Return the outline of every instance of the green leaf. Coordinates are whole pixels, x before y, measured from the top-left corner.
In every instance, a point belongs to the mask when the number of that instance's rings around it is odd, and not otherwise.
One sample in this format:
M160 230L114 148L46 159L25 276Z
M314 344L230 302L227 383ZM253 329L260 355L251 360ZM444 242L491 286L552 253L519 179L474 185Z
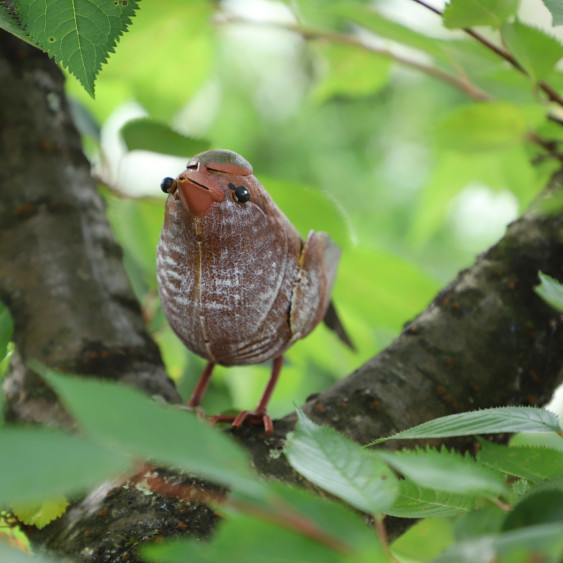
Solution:
M557 62L563 57L563 45L554 37L534 27L516 21L504 24L501 31L503 40L512 54L534 82L538 82L547 78L553 71Z
M343 560L364 561L358 557L369 551L371 558L364 560L371 563L388 561L383 555L380 544L370 529L366 527L362 517L337 501L320 498L314 493L279 483L269 483L269 496L259 506L248 502L235 493L230 498L229 506L222 509L224 519L215 535L213 543L203 544L186 539L168 541L161 544L147 546L143 552L144 557L150 561L176 562L195 561L226 561L232 559L232 554L236 552L236 559L245 562L274 562L285 563L291 561L307 563L311 561L342 561L342 552L349 556ZM285 542L291 543L291 548L286 549Z
M336 243L343 249L351 246L351 233L349 221L342 206L327 193L296 182L287 181L272 177L264 177L260 175L259 179L277 204L292 222L305 240L310 229L327 232Z
M140 118L129 121L122 126L121 133L123 138L129 151L138 150L142 150L189 158L194 155L204 151L210 148L210 143L207 141L188 137L174 130L170 126L150 118Z
M10 341L12 337L13 331L13 323L12 318L8 309L0 302L0 361L4 358L7 352L7 348Z
M420 518L437 517L446 518L460 514L472 510L475 506L475 497L461 494L455 494L439 490L431 489L422 486L407 478L399 480L399 494L393 505L385 513L391 516L410 518Z
M413 427L386 438L381 438L368 445L373 445L391 439L405 439L438 438L479 434L507 432L558 432L560 428L557 416L553 413L544 409L533 407L499 407L445 416Z
M449 56L443 51L442 46L447 44L447 42L426 36L415 31L408 27L388 19L374 11L369 5L360 5L355 3L347 2L345 3L339 3L334 6L329 8L331 12L346 18L376 34L421 51L441 60L450 61Z
M421 194L421 198L417 202L417 212L412 223L408 241L414 246L419 248L428 243L430 238L442 228L447 217L450 201L459 193L471 184L484 185L495 191L503 191L508 187L518 199L521 207L526 208L530 202L545 185L553 173L553 170L547 175L530 161L526 148L522 143L501 150L472 152L444 149L436 154L436 163Z
M131 199L110 197L108 201L108 216L113 230L118 241L124 249L126 255L130 256L140 267L144 274L144 280L148 287L156 289L156 249L164 218L164 201L155 199L135 200ZM161 190L155 185L155 193Z
M503 476L499 473L480 464L471 458L454 451L449 451L443 448L439 451L430 448L425 450L418 449L411 451L406 450L399 452L378 451L379 456L395 469L416 483L423 487L459 494L472 494L496 496L507 492Z
M298 409L299 420L292 438L287 442L286 455L293 468L315 484L360 510L375 514L382 514L391 506L397 494L398 482L388 467L382 463L374 452L361 449L358 445L329 427L317 425L310 420Z
M398 332L409 319L417 312L423 310L440 288L439 283L413 262L388 251L360 246L349 248L343 253L339 267L335 296L337 304L342 302L352 306L360 317L369 320L370 324Z
M543 447L563 452L563 435L559 429L558 431L548 432L521 432L514 435L510 440L510 446L520 446Z
M25 524L34 526L39 529L43 528L52 521L60 517L66 510L69 504L67 499L62 495L57 495L44 500L39 503L34 503L20 504L11 507L11 511L16 515L19 520Z
M555 26L563 24L563 5L560 0L542 0L544 4L550 12L552 16L552 25Z
M479 103L463 106L455 110L439 123L435 131L436 140L441 147L453 150L464 151L487 151L494 150L515 144L521 141L528 128L526 116L514 105L501 101L499 102Z
M334 96L366 96L371 95L379 91L388 83L391 61L357 47L333 43L327 43L319 46L324 57L327 68L312 94L315 100L322 102Z
M464 541L457 543L433 561L433 563L468 563L496 561L503 563L510 563L514 561L559 561L563 548L563 523L552 523L524 528L495 535L489 535Z
M398 538L393 543L391 547L392 553L402 562L408 562L415 563L431 561L453 543L453 537L452 522L443 518L427 518L417 522Z
M244 561L244 563L284 563L288 562L307 563L314 561L321 561L329 563L336 563L342 560L341 556L330 547L321 544L302 534L276 525L267 519L241 514L230 514L220 526L214 535L213 542L199 542L187 539L175 539L164 543L145 546L142 551L143 559L150 561L168 563L184 563L190 561L205 563L213 563L223 561Z
M193 412L160 404L135 389L107 381L60 375L33 362L32 368L42 375L54 389L82 429L91 439L134 458L145 458L203 476L212 481L231 487L238 488L252 495L259 494L262 489L250 470L245 452L227 436L198 419Z
M563 523L563 491L556 488L551 488L548 484L547 488L538 489L534 489L517 503L512 510L507 516L503 524L504 531L522 528L541 524L556 523ZM560 477L563 470L560 466Z
M549 479L553 479L563 474L563 451L531 446L510 447L491 443L480 439L481 449L477 455L477 459L482 463L508 474L523 478L536 483Z
M86 91L94 97L94 81L103 64L114 49L119 38L126 30L139 6L137 0L121 1L92 2L88 0L20 0L18 13L27 33L38 45L58 62L64 66L79 80Z
M455 520L454 533L456 540L460 541L472 538L477 538L481 536L500 532L506 517L506 511L495 505L488 503L483 506L479 502L478 509L465 512L464 514Z
M518 8L519 0L451 0L446 6L443 14L444 24L447 29L463 28L467 28L475 26L489 26L495 28L500 28L503 23L511 16L515 14Z
M2 29L37 48L38 46L26 33L24 29L22 29L17 19L13 16L13 12L10 10L2 3L0 6L0 29Z
M61 559L55 559L43 554L33 554L33 555L26 553L19 549L11 547L5 542L1 541L0 544L0 561L3 561L11 563L60 563Z
M534 288L535 292L547 303L559 311L563 312L563 285L553 278L539 271L538 275L540 279L540 284Z
M280 483L272 482L269 485L268 507L280 521L308 521L317 529L334 538L338 538L343 544L347 544L355 549L362 549L379 543L370 529L364 526L364 517L336 500L319 497L316 493Z
M75 436L49 430L36 428L13 428L1 427L0 432L0 450L2 454L2 469L0 483L0 504L9 505L20 503L36 502L60 494L70 495L87 489L130 469L131 465L118 452L113 452Z

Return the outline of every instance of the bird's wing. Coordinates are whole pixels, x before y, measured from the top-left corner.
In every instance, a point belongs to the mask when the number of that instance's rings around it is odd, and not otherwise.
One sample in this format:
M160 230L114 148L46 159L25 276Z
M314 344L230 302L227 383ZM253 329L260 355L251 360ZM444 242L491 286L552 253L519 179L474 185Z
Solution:
M340 254L340 249L330 238L327 233L310 231L299 258L294 289L292 297L290 313L290 327L294 336L293 341L306 336L323 319L329 328L335 331L340 338L350 346L351 342L346 334L330 299L330 295L335 278Z

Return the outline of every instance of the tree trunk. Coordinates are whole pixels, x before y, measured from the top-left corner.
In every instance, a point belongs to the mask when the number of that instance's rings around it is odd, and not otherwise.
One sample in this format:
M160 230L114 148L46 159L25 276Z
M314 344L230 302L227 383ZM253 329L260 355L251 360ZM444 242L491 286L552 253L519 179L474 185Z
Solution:
M3 194L0 203L0 298L9 308L14 319L16 353L4 386L7 419L52 424L68 423L68 417L44 384L25 365L31 357L62 371L106 377L125 382L172 402L180 400L145 325L121 263L121 250L114 241L64 96L62 74L48 57L0 31L0 180ZM343 380L306 403L305 410L318 423L331 425L357 442L366 443L374 439L442 415L501 405L540 405L549 400L555 388L563 379L563 318L534 294L538 270L563 280L563 214L541 214L539 202L561 193L561 175L555 176L534 207L508 228L505 236L442 291L422 314L408 324L392 344ZM159 469L155 482L166 483L151 495L122 483L102 486L41 531L29 531L33 542L54 553L70 555L85 561L119 560L124 555L135 561L135 546L156 537L191 534L206 538L212 531L218 517L205 501L220 494L214 485ZM275 424L276 433L268 439L257 428L242 428L236 436L250 451L258 471L267 477L305 484L291 469L283 457L271 453L282 448L285 436L296 420L292 414ZM389 523L391 536L401 530L401 521ZM467 440L451 441L452 447L468 448Z

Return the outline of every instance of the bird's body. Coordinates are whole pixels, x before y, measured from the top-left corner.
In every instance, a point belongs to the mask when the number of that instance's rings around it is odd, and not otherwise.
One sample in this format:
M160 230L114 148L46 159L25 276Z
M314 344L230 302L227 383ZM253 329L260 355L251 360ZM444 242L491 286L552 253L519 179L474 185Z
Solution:
M163 310L172 328L188 349L208 360L212 368L214 364L231 365L255 364L280 357L297 340L307 335L323 318L328 307L340 251L325 233L310 232L306 243L252 173L252 166L238 154L224 150L202 152L191 160L186 169L176 180L166 179L162 188L169 192L164 223L157 251L157 277ZM190 402L198 405L207 382L198 396Z

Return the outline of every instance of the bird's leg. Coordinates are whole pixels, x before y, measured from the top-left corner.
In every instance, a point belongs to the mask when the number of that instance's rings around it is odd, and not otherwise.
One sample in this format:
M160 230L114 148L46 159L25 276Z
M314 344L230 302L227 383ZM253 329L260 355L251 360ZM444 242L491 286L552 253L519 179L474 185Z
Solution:
M279 356L274 360L271 375L257 407L254 411L242 411L235 417L228 417L221 415L211 418L215 422L232 421L232 426L237 429L246 422L254 424L263 424L266 434L272 434L274 429L272 419L267 413L267 406L272 394L280 374L283 362L283 356Z
M191 397L188 402L187 406L196 410L199 406L207 388L215 365L216 364L212 362L208 362L202 373L194 390Z

